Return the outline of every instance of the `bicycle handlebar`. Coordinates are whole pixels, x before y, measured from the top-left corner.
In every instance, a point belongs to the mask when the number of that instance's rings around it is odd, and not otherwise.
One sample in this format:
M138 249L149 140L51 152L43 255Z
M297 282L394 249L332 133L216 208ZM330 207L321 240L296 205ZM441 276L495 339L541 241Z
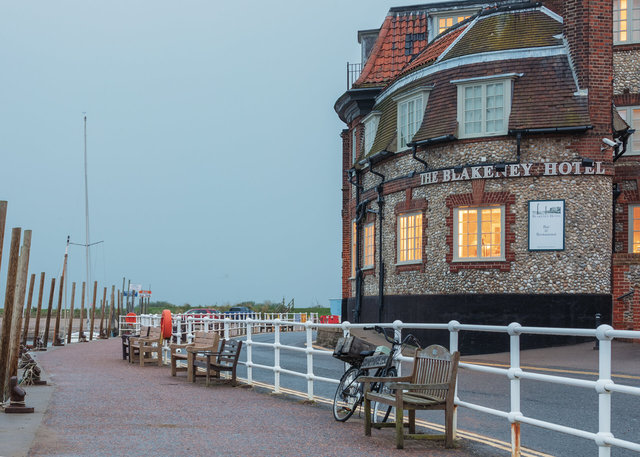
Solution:
M394 339L389 337L387 333L388 329L377 325L373 327L364 327L363 330L374 330L378 333L383 334L387 342L393 345L391 346L404 345L410 340L419 348L421 347L420 343L415 336L411 334L407 334L405 338L404 338L402 342L397 341Z

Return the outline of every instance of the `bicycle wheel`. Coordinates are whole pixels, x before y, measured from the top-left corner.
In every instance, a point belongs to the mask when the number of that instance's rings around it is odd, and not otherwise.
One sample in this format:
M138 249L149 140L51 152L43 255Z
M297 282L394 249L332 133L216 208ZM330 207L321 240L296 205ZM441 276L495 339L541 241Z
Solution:
M333 415L335 420L344 422L350 418L362 400L362 391L359 384L356 380L360 374L360 370L354 367L350 367L342 376L334 397L333 408Z
M383 404L376 402L372 402L371 409L372 407L372 422L383 423L387 421L393 407L389 405ZM385 393L391 393L390 389L383 383L379 383L375 386L376 392ZM386 377L397 377L397 371L395 367L391 367L386 370L386 372L381 376Z

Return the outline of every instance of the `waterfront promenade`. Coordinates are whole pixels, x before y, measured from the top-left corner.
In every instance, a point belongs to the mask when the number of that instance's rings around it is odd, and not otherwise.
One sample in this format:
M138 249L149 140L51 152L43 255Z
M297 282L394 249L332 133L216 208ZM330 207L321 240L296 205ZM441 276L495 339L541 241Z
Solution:
M496 456L496 449L484 449L476 444L463 441L457 450L445 450L441 442L407 441L405 450L395 450L393 430L380 431L370 438L363 437L363 419L355 418L346 423L335 422L328 407L301 403L286 397L276 396L247 387L216 385L206 388L202 379L195 384L188 383L183 372L173 378L168 367L131 365L121 359L120 338L56 348L36 354L52 387L28 387L27 405L36 407L36 416L21 418L5 414L0 414L0 455L61 456L142 456L146 455L235 456L391 456ZM33 443L29 442L29 435L34 427L38 427ZM42 420L38 425L38 414L45 410ZM32 421L30 425L22 425L20 421ZM45 390L51 393L49 400Z

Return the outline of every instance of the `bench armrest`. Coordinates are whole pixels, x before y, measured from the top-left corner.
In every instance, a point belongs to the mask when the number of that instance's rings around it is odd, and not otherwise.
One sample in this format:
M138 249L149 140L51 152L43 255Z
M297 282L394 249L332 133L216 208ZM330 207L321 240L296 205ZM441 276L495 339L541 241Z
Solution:
M194 345L194 343L187 343L181 344L175 343L171 343L169 346L169 347L172 351L173 352L178 349L188 348Z

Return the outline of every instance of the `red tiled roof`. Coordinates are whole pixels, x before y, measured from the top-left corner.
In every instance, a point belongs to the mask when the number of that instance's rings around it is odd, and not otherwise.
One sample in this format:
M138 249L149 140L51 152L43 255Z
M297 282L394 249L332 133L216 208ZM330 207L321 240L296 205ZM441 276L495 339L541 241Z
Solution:
M427 19L424 11L410 14L391 14L387 16L380 30L378 38L364 67L358 80L354 83L353 87L362 87L383 85L404 69L407 63L427 45Z

